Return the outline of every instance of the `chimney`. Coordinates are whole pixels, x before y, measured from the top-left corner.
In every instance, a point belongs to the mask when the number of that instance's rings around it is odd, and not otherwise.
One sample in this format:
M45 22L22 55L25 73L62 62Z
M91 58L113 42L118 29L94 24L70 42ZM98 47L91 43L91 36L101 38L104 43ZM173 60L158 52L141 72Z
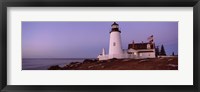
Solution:
M132 47L134 50L134 39L132 42Z
M102 52L103 57L105 54L105 49L103 47Z

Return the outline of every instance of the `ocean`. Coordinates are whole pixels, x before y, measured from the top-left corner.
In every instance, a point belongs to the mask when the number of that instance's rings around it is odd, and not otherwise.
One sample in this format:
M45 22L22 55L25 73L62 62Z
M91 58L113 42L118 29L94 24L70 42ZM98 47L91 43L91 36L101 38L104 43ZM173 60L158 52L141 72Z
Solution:
M87 58L83 59L85 58L72 58L74 59L66 58L33 58L35 59L31 58L24 58L26 59L22 59L22 70L48 70L49 67L54 65L58 65L62 67L67 64L71 63L72 62L82 62Z

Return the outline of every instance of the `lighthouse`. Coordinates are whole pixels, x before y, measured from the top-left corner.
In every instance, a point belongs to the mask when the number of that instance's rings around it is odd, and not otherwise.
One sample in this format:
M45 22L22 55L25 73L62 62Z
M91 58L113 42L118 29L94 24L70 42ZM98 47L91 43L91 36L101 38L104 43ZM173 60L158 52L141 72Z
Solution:
M122 58L123 50L122 52L121 38L121 34L120 36L121 32L119 29L119 25L115 22L110 26L112 27L110 32L110 36L109 49L109 58Z
M125 48L124 50L122 49L121 36L121 30L119 30L119 26L115 21L111 26L110 37L109 48L109 52L107 55L104 48L102 49L102 53L97 56L98 59L101 60L106 60L115 58L119 59L132 58L136 59L147 58L155 58L155 43L153 41L153 35L148 38L149 42L136 43L134 42L130 44L128 44L128 49L126 50Z

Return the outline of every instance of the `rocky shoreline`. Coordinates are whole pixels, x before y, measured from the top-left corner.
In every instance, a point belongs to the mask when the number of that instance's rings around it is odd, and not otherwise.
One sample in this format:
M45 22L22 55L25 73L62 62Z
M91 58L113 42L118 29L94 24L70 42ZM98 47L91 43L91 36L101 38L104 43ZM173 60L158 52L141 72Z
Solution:
M178 57L162 57L160 58L156 58L138 59L113 59L101 61L94 59L95 60L87 59L86 59L82 62L71 62L70 64L66 64L64 67L60 67L59 65L52 66L47 69L50 70L178 70Z

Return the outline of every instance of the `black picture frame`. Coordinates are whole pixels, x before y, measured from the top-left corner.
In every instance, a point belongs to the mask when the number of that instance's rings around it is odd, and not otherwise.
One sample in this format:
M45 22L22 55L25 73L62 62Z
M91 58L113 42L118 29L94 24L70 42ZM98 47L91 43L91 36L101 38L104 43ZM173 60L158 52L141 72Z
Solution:
M0 90L3 92L33 92L37 91L38 92L42 91L59 92L69 91L73 92L90 91L90 92L97 91L105 91L122 92L120 91L127 92L199 92L200 90L200 84L199 86L200 80L200 67L199 63L200 65L199 56L198 58L199 52L199 39L198 35L200 35L200 22L200 0L1 0L0 3L0 36L0 54L1 52L0 59ZM193 42L193 51L194 57L193 55L194 60L193 69L193 81L194 85L183 85L185 86L177 85L132 85L134 86L128 85L117 85L119 86L111 85L89 85L85 86L81 85L76 86L70 85L64 86L56 85L50 86L44 85L40 86L32 85L7 85L7 7L70 7L86 7L90 6L93 7L193 7L193 27L194 31L193 36L194 41Z

